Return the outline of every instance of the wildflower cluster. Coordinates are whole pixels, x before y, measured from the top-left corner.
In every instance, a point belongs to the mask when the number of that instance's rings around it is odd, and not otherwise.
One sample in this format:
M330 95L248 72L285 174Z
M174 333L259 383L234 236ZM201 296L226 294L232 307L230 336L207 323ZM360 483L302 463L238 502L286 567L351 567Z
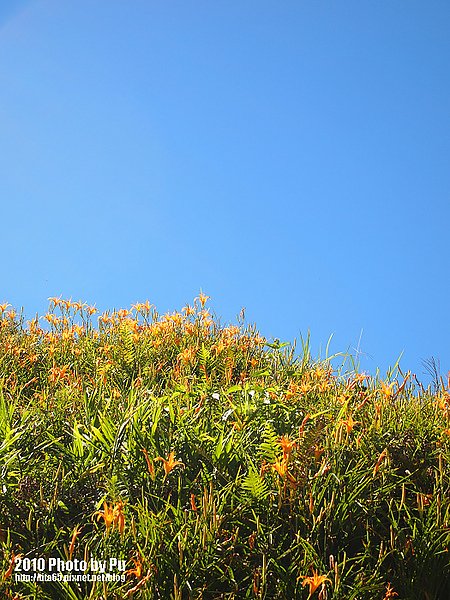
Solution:
M102 312L83 302L51 297L48 313L28 321L7 302L0 304L0 547L0 596L7 598L132 598L253 598L347 600L450 598L450 379L436 391L425 390L410 372L390 372L385 380L336 366L330 361L313 361L306 346L300 356L288 345L267 342L254 327L219 324L208 307L208 297L203 293L179 311L160 315L149 301L134 303L130 308ZM56 554L88 564L100 557L114 557L123 562L124 581L108 582L108 590L92 583L29 583L14 581L15 562L22 557L50 557Z
M0 346L1 360L0 375L4 380L4 388L13 392L26 386L27 398L33 392L36 399L41 401L46 391L43 378L49 383L49 390L68 387L81 393L95 389L99 384L111 388L114 394L127 393L130 387L149 386L161 388L177 383L189 385L190 381L200 375L211 383L224 375L227 382L243 381L260 361L265 340L250 328L245 331L239 326L219 327L205 307L208 297L201 293L192 305L185 306L181 311L160 315L148 301L134 304L129 308L99 313L95 307L81 302L52 297L48 312L25 323L15 310L7 310L9 303L0 304Z

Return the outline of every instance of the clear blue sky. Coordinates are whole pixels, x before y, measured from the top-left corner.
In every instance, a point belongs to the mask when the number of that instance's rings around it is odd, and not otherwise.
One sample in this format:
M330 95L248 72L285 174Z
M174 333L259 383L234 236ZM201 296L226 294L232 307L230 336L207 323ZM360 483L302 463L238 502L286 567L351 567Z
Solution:
M314 353L333 335L331 352L361 349L361 369L384 371L404 351L401 365L425 378L422 360L436 356L444 374L450 369L449 268L450 177L450 3L446 1L280 1L22 0L2 0L0 7L0 129L1 259L0 299L24 308L27 316L46 311L48 296L61 295L97 304L98 308L120 308L148 298L161 312L180 308L202 289L212 297L212 309L225 321L232 321L244 305L248 322L255 322L264 335L291 341L310 330Z

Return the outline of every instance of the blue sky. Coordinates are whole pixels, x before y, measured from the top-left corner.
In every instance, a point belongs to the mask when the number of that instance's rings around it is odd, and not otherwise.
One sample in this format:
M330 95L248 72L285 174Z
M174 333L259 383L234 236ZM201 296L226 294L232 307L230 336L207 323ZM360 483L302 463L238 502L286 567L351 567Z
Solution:
M422 361L433 356L440 360L443 375L450 369L449 335L450 107L450 3L443 1L257 1L45 0L2 1L0 12L0 161L1 234L0 299L24 308L27 316L46 311L48 296L61 295L94 303L100 308L124 307L147 298L162 312L180 308L202 289L212 297L211 306L224 322L234 320L242 307L264 335L291 341L310 331L314 354L333 336L330 352L361 350L361 370L385 372L403 351L402 366L426 380Z

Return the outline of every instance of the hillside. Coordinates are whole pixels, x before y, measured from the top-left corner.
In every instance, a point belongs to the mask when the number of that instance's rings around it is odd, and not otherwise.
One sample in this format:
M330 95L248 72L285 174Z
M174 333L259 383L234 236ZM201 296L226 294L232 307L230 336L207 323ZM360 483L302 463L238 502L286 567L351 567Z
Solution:
M445 600L450 597L450 382L443 381L438 390L424 389L412 374L398 369L387 382L354 371L334 370L330 362L313 360L306 346L299 358L290 346L267 342L254 327L220 324L207 307L208 298L202 293L192 304L173 314L159 315L148 302L99 315L94 307L60 298L50 299L49 313L27 322L8 305L0 305L0 561L2 597L13 599L223 599L256 598L342 600Z

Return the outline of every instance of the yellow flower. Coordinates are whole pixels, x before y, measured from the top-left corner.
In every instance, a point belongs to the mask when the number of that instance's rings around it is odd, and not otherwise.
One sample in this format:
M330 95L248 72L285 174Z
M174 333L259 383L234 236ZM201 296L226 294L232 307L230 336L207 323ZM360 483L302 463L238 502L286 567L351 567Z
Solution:
M185 305L187 306L183 307L182 312L184 312L185 316L189 316L195 314L195 309L189 305Z
M283 460L278 460L270 466L279 474L281 478L286 480L295 486L297 483L295 478L288 470L288 462L286 458L281 459Z
M436 402L438 406L442 411L444 413L444 417L450 414L450 395L448 392L444 391L436 398Z
M326 375L326 371L321 367L317 366L312 372L313 377L314 377L319 380L325 377Z
M288 386L288 388L285 394L286 399L290 399L295 396L299 393L299 386L295 382L291 381Z
M162 457L158 457L154 460L157 460L162 461L166 477L177 465L183 465L183 463L182 462L175 459L175 454L174 452L170 452L168 457L167 460Z
M72 307L76 308L75 309L75 312L80 311L82 310L85 305L85 304L80 301L75 301L73 302L72 303Z
M133 308L138 312L149 312L152 306L149 302L147 299L145 303L141 303L139 302L132 305L132 309Z
M390 383L392 384L386 385L382 380L380 383L382 396L383 395L388 401L393 395L393 390L394 382Z
M72 307L72 303L71 299L67 299L69 300L61 300L60 303L64 305L67 311Z
M187 364L191 362L192 362L196 355L196 348L194 347L188 347L183 350L183 351L179 353L177 359L183 364Z
M206 295L202 292L199 293L198 299L202 307L203 308L207 301L210 297Z
M307 394L311 389L311 383L307 381L304 381L299 387L299 391L303 394Z
M303 578L302 587L309 586L309 595L311 596L317 589L317 588L323 584L327 581L332 581L324 575L319 575L317 571L313 569L313 576L299 576L298 580Z
M59 305L62 302L61 297L57 298L58 297L51 297L47 299L51 302L54 306L55 307Z
M82 325L74 324L71 329L72 333L77 335L80 336L84 333L84 326Z
M284 457L282 460L277 460L273 465L272 463L272 468L283 478L286 476L287 472L287 461Z
M11 305L8 303L2 303L4 304L0 304L0 314L4 312L5 310L6 312L7 307Z
M330 382L328 380L324 380L318 383L318 390L321 392L325 392L329 390L330 386Z

